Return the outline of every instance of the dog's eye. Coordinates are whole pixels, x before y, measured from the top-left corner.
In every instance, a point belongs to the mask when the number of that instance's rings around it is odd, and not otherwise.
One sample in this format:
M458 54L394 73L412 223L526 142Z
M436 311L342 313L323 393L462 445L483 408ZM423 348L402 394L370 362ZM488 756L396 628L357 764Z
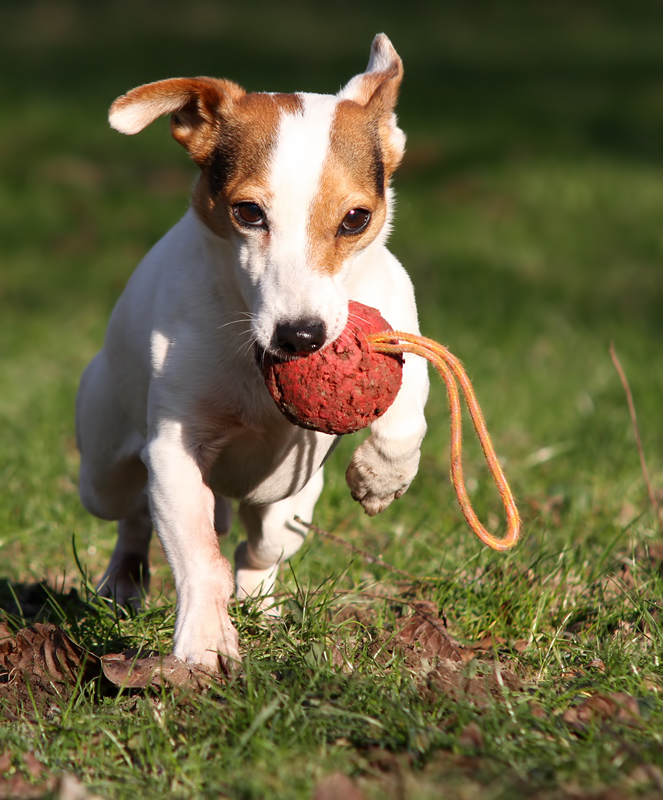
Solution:
M339 228L338 235L356 234L361 232L367 227L371 217L371 212L366 209L360 208L350 209L343 219Z
M234 205L232 208L233 215L243 226L251 227L266 228L266 222L264 214L262 210L258 204L251 202L243 202Z

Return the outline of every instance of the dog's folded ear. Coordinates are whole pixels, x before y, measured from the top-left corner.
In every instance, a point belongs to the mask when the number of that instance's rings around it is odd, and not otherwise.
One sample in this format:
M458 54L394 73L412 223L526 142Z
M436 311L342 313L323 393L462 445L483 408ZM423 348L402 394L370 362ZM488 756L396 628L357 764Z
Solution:
M138 87L115 100L109 111L109 122L114 129L126 134L137 134L160 116L171 114L171 131L174 138L189 151L194 160L201 162L206 159L211 143L209 134L214 127L218 125L219 113L224 106L241 98L246 93L241 87L231 81L201 77L197 78L177 78L155 82Z
M396 168L403 155L405 146L405 134L398 128L396 116L394 112L403 75L403 66L400 58L389 39L383 32L375 36L372 45L368 64L365 72L354 77L341 89L337 96L342 100L349 100L364 106L375 118L379 128L386 159L391 171Z

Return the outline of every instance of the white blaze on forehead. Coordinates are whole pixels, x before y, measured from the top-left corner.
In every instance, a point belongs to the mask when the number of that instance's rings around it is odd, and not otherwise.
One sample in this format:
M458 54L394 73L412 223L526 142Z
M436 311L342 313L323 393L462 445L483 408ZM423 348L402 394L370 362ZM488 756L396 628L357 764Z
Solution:
M269 178L272 200L269 218L270 230L275 234L272 246L281 255L285 255L283 248L287 248L298 261L305 259L307 251L307 226L314 199L318 191L324 163L329 149L331 127L338 100L330 95L301 94L302 110L297 113L282 113L275 146L270 163Z
M313 268L311 261L310 222L329 153L332 125L338 103L337 98L324 95L300 94L301 108L293 113L289 110L282 110L276 134L276 139L265 175L269 190L267 247L256 254L256 263L260 263L260 277L256 284L256 298L252 307L255 313L253 328L258 342L264 347L272 345L277 326L286 321L315 320L324 324L329 340L336 338L344 327L347 314L347 292L333 277L325 275Z

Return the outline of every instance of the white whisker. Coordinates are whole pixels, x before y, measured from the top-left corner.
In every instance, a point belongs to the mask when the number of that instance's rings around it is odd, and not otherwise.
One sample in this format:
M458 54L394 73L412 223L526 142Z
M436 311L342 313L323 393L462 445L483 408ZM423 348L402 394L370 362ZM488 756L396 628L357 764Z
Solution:
M247 311L238 312L241 318L233 319L216 327L218 331L219 330L230 325L244 323L244 324L253 322L257 317L259 315Z
M253 347L257 343L258 339L257 335L252 334L247 342L240 345L242 349L242 355L247 357ZM239 352L240 350L239 346L237 352Z

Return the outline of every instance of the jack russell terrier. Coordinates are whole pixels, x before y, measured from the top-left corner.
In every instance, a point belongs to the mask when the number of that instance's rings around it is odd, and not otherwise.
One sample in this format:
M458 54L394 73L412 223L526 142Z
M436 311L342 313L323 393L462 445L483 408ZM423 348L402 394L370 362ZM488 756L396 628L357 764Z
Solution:
M102 519L118 520L118 540L99 592L122 604L137 603L149 586L148 548L154 525L175 578L178 599L173 653L181 659L226 671L239 661L238 636L227 611L231 596L269 598L281 562L291 557L304 541L306 529L294 519L310 520L323 485L323 464L337 437L296 427L281 414L267 391L255 354L265 351L278 356L304 355L325 347L345 329L350 299L378 308L395 329L419 333L413 287L403 267L385 247L393 206L390 178L403 156L405 140L394 113L403 64L386 35L375 37L366 72L353 78L337 95L248 93L233 82L202 77L164 80L138 87L113 102L109 117L113 129L134 135L162 115L171 114L171 133L201 169L189 210L140 263L111 315L104 346L82 375L77 402L77 440L81 455L80 494L85 508ZM346 476L353 497L373 516L405 492L418 470L428 384L426 361L406 355L401 389L391 408L371 426L370 436L356 449ZM230 530L230 499L239 500L239 516L248 534L235 553L235 582L230 564L220 553L217 536Z

